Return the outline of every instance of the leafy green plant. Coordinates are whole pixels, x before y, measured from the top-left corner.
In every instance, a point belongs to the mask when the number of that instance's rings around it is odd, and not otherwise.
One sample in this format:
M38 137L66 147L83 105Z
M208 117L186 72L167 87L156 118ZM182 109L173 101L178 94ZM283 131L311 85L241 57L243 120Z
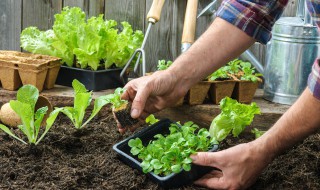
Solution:
M87 121L83 123L86 111L90 104L92 100L92 92L88 92L85 86L77 80L75 78L72 83L72 84L74 91L74 106L72 107L66 107L62 108L61 112L65 114L72 122L76 129L80 129L82 128L96 116L103 106L104 106L109 103L103 96L98 97L94 102L94 107L92 112Z
M228 72L230 68L231 67L225 66L223 67L222 67L213 73L208 76L207 79L209 81L214 81L220 79L218 80L223 80L230 79L230 75L229 77Z
M152 125L158 122L160 120L156 118L155 117L153 114L150 114L145 120L145 121L148 125Z
M207 151L212 145L217 143L213 138L209 138L210 135L207 129L203 128L197 131L199 126L190 121L185 123L181 127L177 124L171 124L169 128L170 134L166 135L158 134L154 136L157 139L149 142L147 146L143 146L141 139L137 138L136 139L132 139L127 143L131 148L131 153L138 156L138 158L142 160L141 166L145 174L152 171L156 174L164 175L165 176L171 174L172 172L179 173L182 169L186 171L190 171L191 167L192 160L190 157L190 155L198 151Z
M168 61L164 60L159 60L158 62L157 69L160 70L165 70L171 66L173 62L169 60Z
M263 75L260 73L255 73L255 69L252 66L250 62L242 62L240 63L242 74L240 76L240 80L245 80L255 82L257 82L261 80L259 77Z
M233 60L226 64L228 65L222 67L207 77L207 80L211 81L218 80L234 79L235 80L245 80L255 82L260 81L262 80L258 77L264 76L260 73L256 73L250 62L246 62L239 59L235 59Z
M209 133L210 131L210 136L220 142L226 138L231 131L234 137L238 137L239 134L244 130L246 126L250 125L253 120L255 114L260 114L260 109L255 102L251 103L250 105L239 103L235 100L228 97L221 100L220 105L221 112L218 116L214 118L210 126Z
M129 101L121 99L121 95L125 92L125 89L120 87L116 89L115 90L113 94L110 94L100 97L106 101L106 102L111 104L113 109L115 109L119 108L125 104L129 103L127 102Z
M42 31L35 27L29 27L23 30L20 36L21 47L29 52L54 56L62 58L62 62L69 66L73 66L95 70L104 66L105 69L109 68L113 65L119 68L124 67L131 55L142 43L144 35L140 30L133 31L131 25L127 22L122 22L122 30L120 33L117 28L117 22L113 20L104 20L102 14L97 17L92 17L87 20L84 12L79 7L68 8L70 7L64 7L60 14L56 14L52 30ZM77 58L77 64L74 66L74 58Z
M61 110L61 108L58 108L51 112L49 116L46 121L46 125L45 129L39 139L38 137L42 121L48 110L48 107L42 107L36 110L35 111L35 106L39 96L39 92L37 88L31 85L25 85L19 89L17 93L17 100L10 100L10 106L17 114L21 118L22 124L17 127L26 135L28 140L29 144L33 144L37 145L41 141L52 126L56 118ZM5 132L14 138L25 144L28 144L24 140L13 134L9 128L4 125L0 124L0 128Z
M266 131L262 131L256 128L254 128L251 130L251 134L252 132L254 134L256 139L262 136Z

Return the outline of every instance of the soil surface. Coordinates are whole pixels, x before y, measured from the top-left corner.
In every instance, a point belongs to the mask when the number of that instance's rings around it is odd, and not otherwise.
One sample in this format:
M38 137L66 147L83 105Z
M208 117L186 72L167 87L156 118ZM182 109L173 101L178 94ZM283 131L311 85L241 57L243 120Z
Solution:
M35 146L24 145L0 131L0 189L114 189L162 189L158 185L149 180L144 174L132 169L120 161L112 147L115 143L129 136L129 132L125 135L121 135L117 132L115 123L110 113L109 116L100 116L92 121L87 127L77 131L66 117L60 115L51 131L47 135L39 145ZM320 133L317 133L275 160L263 173L256 182L250 189L320 189ZM228 137L228 140L222 143L222 148L226 148L243 142L247 142L253 140L253 135L247 132L242 134L239 138ZM192 185L180 188L181 189L205 189ZM16 134L22 134L16 130Z

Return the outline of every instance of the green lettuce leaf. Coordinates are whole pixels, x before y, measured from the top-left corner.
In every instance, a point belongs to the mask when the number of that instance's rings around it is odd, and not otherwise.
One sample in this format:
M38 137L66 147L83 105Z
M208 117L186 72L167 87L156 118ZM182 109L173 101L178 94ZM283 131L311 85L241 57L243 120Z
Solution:
M239 103L235 100L227 97L220 101L220 105L221 113L216 117L215 117L210 126L210 136L216 140L220 142L226 138L231 131L234 137L236 137L244 130L246 126L250 125L253 120L255 114L260 114L260 109L255 102L254 102L249 105Z

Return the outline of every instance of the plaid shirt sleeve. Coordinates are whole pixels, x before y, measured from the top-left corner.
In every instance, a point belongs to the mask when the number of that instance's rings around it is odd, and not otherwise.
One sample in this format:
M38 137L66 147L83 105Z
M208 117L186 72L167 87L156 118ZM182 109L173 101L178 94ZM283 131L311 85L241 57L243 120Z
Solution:
M308 86L314 97L320 100L320 69L319 62L320 64L320 59L318 58L314 63L312 67L312 70L309 76L308 81Z
M314 97L320 100L320 68L319 63L320 65L320 59L318 58L314 63L312 69L308 79L308 86L312 93ZM317 25L319 31L320 27L320 16L319 18L320 10L320 4L319 0L308 0L307 3L307 7L314 23L315 24Z
M219 17L234 25L245 32L245 33L254 38L261 43L266 44L270 40L271 36L271 31L272 27L275 22L281 15L286 4L287 4L288 0L224 0L221 5L216 14Z

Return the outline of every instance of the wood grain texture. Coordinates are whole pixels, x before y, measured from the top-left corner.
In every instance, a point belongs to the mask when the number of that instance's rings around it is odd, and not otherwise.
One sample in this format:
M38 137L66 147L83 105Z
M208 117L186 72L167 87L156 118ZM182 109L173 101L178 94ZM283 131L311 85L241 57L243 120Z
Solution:
M21 50L20 46L20 42L21 22L21 10L22 0L1 0L0 3L0 49L3 50Z
M145 7L145 0L116 0L118 1L110 0L105 0L105 18L107 19L111 19L115 20L119 23L123 21L125 21L129 22L132 26L134 30L140 30L144 31L145 16L146 12Z
M104 8L105 1L103 0L91 0L89 3L89 17L94 16L99 16L100 14L104 14L104 12L105 6Z
M175 60L180 54L181 50L181 46L182 32L185 12L186 6L186 0L171 0L165 2L162 12L161 16L160 21L153 26L150 33L147 41L145 50L146 54L147 72L156 70L157 61L161 59L170 60ZM146 0L146 11L151 7L152 0Z
M66 7L66 6L73 7L80 7L86 14L88 18L89 12L89 6L90 0L63 0L63 6ZM93 2L97 1L95 0L91 1Z
M62 0L23 0L22 21L22 27L23 29L30 26L35 26L39 28L41 30L46 30L52 28L52 26L54 22L54 16L56 13L60 13L60 12L62 8Z

